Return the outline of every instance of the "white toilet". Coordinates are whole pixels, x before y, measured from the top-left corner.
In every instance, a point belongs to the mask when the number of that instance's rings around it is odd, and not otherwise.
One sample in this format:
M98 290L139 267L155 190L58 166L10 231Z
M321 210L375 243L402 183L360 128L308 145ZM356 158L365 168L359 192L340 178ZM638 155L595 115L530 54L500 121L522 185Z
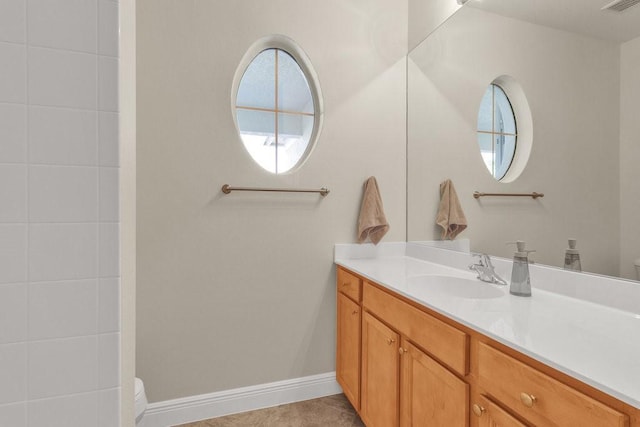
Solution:
M136 427L140 427L144 426L144 422L143 418L147 408L147 404L148 404L143 382L140 378L135 378L135 417Z
M639 258L634 261L634 262L636 274L636 280L639 280L640 282L640 258Z

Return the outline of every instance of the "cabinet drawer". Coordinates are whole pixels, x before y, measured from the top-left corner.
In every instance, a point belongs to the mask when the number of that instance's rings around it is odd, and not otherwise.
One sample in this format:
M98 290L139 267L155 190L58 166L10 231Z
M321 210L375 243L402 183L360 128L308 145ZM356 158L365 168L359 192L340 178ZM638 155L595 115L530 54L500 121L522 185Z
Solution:
M466 375L468 366L467 359L468 337L465 333L439 320L385 292L365 281L363 287L363 305L370 311L378 316L416 344L426 350L435 357L455 371L462 375Z
M627 425L627 417L623 414L538 371L483 343L478 344L478 370L479 384L491 395L522 416L536 425L578 427L588 426L592 427L617 426L622 427Z
M339 267L337 271L337 283L338 291L343 293L348 296L356 302L360 302L361 298L361 279L345 270L343 268Z
M474 415L478 420L478 427L528 427L516 419L500 407L492 402L484 396L480 396L472 406L472 411Z

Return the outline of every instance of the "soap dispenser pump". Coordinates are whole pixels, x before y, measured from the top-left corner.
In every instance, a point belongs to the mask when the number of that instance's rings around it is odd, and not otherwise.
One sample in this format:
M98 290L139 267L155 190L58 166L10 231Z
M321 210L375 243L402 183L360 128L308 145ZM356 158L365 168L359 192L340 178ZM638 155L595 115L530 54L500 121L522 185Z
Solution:
M569 248L565 250L565 254L564 269L566 270L581 271L581 264L579 251L576 248L577 239L572 238L568 239Z
M510 293L514 295L528 297L532 295L531 290L528 253L536 251L534 250L526 250L526 242L519 240L515 242L517 249L515 253L514 253L510 287Z

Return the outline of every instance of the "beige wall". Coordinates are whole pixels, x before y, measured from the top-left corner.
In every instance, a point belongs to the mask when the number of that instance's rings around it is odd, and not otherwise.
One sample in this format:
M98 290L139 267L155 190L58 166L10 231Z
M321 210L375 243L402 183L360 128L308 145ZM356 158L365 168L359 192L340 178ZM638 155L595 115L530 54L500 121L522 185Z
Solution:
M640 115L640 80L637 73L640 68L640 37L621 45L621 89L620 154L620 194L621 210L620 233L621 242L620 265L620 273L622 277L636 278L633 264L634 260L640 258L640 223L639 219L640 207L640 123L638 119Z
M440 235L434 224L438 203L438 184L447 177L454 181L470 226L460 237L470 238L473 250L510 257L514 249L505 246L505 242L521 239L538 251L531 259L545 264L562 265L567 237L577 237L584 270L617 275L619 260L619 179L618 172L619 49L616 45L495 15L465 6L409 57L408 180L409 184L408 235L410 240L434 239ZM477 108L488 84L502 74L510 75L518 81L526 93L533 117L533 146L527 167L515 183L503 184L493 179L482 162L476 139ZM544 192L544 199L487 198L476 201L471 195L476 190L486 192Z
M409 50L413 49L423 41L427 36L452 15L461 7L455 0L408 0L408 46Z
M405 239L405 107L407 4L396 0L310 1L138 0L137 17L138 184L137 231L137 375L144 379L151 402L334 371L335 299L332 252L335 242L354 242L363 180L374 174L378 179L391 229L385 241ZM273 177L254 164L242 147L232 121L230 88L236 68L247 48L257 39L271 33L285 34L300 43L315 67L324 93L325 119L320 140L312 156L300 171L290 175ZM225 183L239 186L308 187L328 186L330 196L235 193L224 197L218 189Z

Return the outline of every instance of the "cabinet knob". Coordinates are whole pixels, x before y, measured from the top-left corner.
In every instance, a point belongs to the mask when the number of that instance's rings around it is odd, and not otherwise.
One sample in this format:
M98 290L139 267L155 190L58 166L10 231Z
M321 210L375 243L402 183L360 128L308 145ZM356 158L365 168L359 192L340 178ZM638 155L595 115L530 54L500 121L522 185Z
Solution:
M527 407L529 408L533 407L537 400L538 399L534 396L523 392L523 393L520 394L520 399L523 404Z
M390 338L388 339L387 340L387 344L389 345L393 345L391 344L395 343L395 339Z
M342 286L348 286L349 284L349 282L344 282L343 281Z
M473 412L476 416L481 417L484 413L486 411L484 407L478 404L474 404L472 408Z
M399 354L402 355L407 352L407 350L401 347L399 347Z
M358 310L354 310L353 312L352 310L352 315L354 315L358 314Z

